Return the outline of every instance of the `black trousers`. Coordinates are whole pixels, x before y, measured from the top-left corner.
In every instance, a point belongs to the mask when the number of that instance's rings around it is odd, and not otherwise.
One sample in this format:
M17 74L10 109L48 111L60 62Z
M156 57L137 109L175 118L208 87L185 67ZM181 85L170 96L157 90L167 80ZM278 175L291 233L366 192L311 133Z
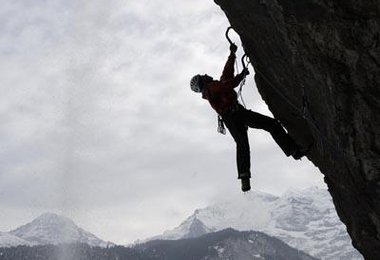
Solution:
M281 125L277 120L244 108L243 106L239 105L239 108L235 111L226 114L222 116L224 122L236 143L236 154L238 174L239 179L248 177L249 178L251 177L250 168L250 150L247 131L249 127L258 129L262 129L270 133L275 141L287 156L290 156L297 148L297 146L293 139L289 136Z

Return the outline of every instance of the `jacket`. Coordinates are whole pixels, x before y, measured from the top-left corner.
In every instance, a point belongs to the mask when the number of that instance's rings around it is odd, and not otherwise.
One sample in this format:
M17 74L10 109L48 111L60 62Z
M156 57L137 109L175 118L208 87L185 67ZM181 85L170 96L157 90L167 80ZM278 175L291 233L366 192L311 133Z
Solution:
M238 103L237 98L237 94L234 89L235 87L239 86L240 82L245 78L243 73L234 76L234 64L236 59L236 55L231 52L224 67L220 80L214 80L208 83L204 88L202 92L202 98L208 100L213 109L220 115L222 115L226 112L232 107Z

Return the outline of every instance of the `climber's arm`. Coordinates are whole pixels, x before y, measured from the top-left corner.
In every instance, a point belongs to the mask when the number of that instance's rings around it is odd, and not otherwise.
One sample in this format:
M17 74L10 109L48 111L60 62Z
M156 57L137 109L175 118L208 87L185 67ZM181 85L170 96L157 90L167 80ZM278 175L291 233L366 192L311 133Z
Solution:
M234 44L233 43L230 47L230 54L225 65L223 70L222 75L220 78L221 81L226 80L232 79L234 76L234 64L236 59L236 55L235 55L237 48L238 47Z
M240 82L247 76L245 75L249 75L249 72L247 68L246 67L243 71L231 79L228 79L224 81L221 81L223 87L228 88L234 88L238 86L239 86Z

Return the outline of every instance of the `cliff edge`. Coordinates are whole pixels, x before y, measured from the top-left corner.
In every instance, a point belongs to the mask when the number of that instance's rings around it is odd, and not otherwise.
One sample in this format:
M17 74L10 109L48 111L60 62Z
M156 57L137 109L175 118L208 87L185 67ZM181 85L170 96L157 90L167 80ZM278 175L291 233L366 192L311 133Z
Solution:
M380 259L380 72L380 2L375 0L306 0L302 1L286 0L215 0L225 13L235 31L239 34L246 52L250 59L255 70L255 80L260 93L275 117L283 124L298 144L304 146L313 145L308 157L323 173L340 219L344 222L356 248L368 259Z

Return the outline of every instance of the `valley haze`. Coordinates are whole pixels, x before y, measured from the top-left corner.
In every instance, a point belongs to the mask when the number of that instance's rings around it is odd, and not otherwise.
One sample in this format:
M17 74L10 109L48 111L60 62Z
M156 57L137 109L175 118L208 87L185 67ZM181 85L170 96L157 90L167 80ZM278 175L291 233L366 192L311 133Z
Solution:
M351 260L360 260L364 258L352 247L351 242L344 225L340 221L333 206L330 194L326 190L314 187L303 190L290 190L280 197L258 191L247 194L240 203L236 205L236 198L227 198L223 201L203 208L197 209L179 225L173 229L166 231L162 234L138 241L128 246L143 247L147 242L157 240L176 240L203 237L204 235L232 228L239 231L259 231L281 240L290 246L319 259L330 260L340 259ZM113 242L106 242L79 227L71 220L65 217L50 213L45 213L32 221L7 233L0 233L0 246L7 247L21 245L43 245L50 244L57 245L65 243L84 243L92 246L105 248L115 246Z

